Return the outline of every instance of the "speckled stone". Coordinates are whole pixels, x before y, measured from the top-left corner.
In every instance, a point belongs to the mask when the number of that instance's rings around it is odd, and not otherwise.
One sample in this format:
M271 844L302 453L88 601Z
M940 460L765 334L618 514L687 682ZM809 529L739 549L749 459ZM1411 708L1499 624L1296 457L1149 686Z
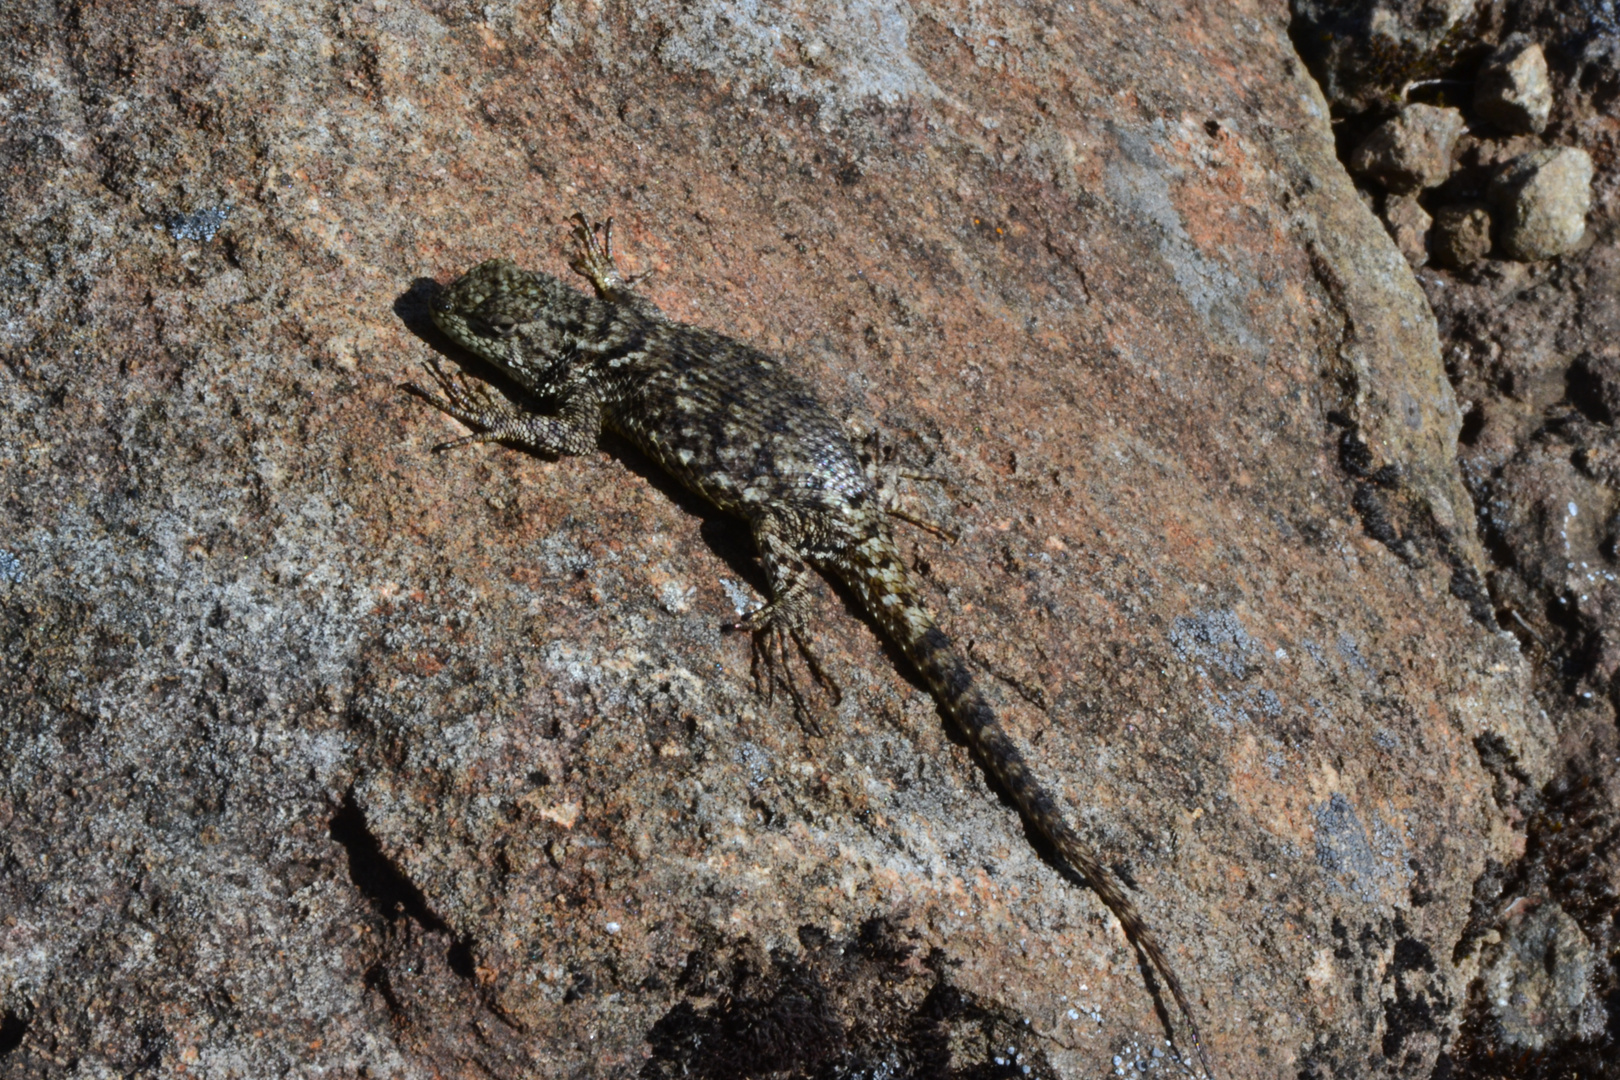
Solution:
M1592 985L1593 949L1577 923L1558 905L1550 901L1510 919L1507 930L1482 971L1482 990L1498 1028L1497 1035L1503 1045L1524 1050L1542 1050L1570 1040L1589 1039L1601 1034L1608 1018L1602 1003L1595 996Z
M1587 151L1574 147L1547 147L1523 155L1510 162L1490 184L1491 202L1501 211L1501 247L1509 257L1528 262L1552 258L1571 252L1585 235L1594 171L1593 161Z
M1521 35L1514 35L1490 55L1482 66L1475 83L1474 108L1479 115L1503 131L1510 133L1540 133L1546 127L1554 99L1546 60L1540 45Z
M1409 193L1439 185L1450 175L1453 166L1452 150L1465 125L1459 109L1419 104L1407 104L1399 113L1375 129L1352 153L1349 160L1351 170L1397 193Z

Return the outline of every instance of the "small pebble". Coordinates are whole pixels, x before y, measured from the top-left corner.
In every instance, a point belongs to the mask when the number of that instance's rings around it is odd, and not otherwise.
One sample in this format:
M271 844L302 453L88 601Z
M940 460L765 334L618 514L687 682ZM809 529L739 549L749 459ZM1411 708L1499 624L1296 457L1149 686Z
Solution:
M1374 180L1393 193L1409 193L1440 185L1452 172L1452 153L1457 139L1464 129L1464 119L1458 109L1412 103L1372 132L1351 154L1349 162L1352 173Z
M1517 33L1508 39L1483 63L1475 84L1474 110L1482 117L1506 133L1539 133L1545 129L1550 114L1553 97L1546 60L1540 45Z
M1490 183L1490 200L1502 211L1501 244L1508 257L1527 262L1543 260L1569 253L1578 245L1586 232L1586 216L1591 204L1591 188L1594 171L1592 159L1584 150L1573 147L1546 147L1517 157Z
M1428 241L1432 220L1415 196L1390 194L1385 198L1382 216L1387 230L1396 244L1397 248L1415 270L1428 261Z

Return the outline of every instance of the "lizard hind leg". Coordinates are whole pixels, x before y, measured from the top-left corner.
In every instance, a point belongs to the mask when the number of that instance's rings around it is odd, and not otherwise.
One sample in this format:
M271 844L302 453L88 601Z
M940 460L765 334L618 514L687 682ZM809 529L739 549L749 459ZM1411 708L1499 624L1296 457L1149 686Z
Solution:
M783 536L773 522L756 523L754 532L763 565L770 582L771 600L725 627L752 634L752 665L755 681L769 701L774 696L774 687L780 684L793 702L795 715L811 735L821 735L820 728L793 674L794 650L803 661L813 682L828 694L834 707L842 701L842 692L821 663L804 628L811 600L811 571L808 563Z
M940 474L909 469L893 462L891 447L882 444L880 433L874 432L862 440L863 448L861 457L878 504L886 515L927 531L944 540L953 543L960 538L958 532L901 508L902 495L900 481L918 481L936 483L950 491L953 487L949 480Z

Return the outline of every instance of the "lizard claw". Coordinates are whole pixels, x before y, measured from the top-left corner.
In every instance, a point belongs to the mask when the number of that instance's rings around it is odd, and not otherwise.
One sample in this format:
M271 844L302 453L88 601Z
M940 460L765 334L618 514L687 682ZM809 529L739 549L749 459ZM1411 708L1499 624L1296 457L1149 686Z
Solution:
M627 306L645 317L662 320L663 316L653 304L634 289L636 285L651 275L652 269L628 277L615 265L613 249L613 217L593 225L583 212L575 212L571 217L575 251L570 261L570 267L589 281L600 299Z
M775 687L780 684L793 702L795 715L808 734L819 737L823 732L793 675L793 659L789 649L790 641L809 672L812 681L826 692L835 708L842 702L842 691L836 681L829 675L803 631L777 603L772 602L755 609L736 621L722 625L724 630L751 633L751 670L758 689L769 703L773 701Z
M591 282L598 291L611 291L625 282L613 263L611 239L613 220L610 216L607 221L593 226L583 212L576 212L571 219L574 223L572 232L578 248L570 263L571 268ZM601 230L601 241L597 236L597 230Z
M464 412L486 411L493 405L488 391L480 384L470 384L462 374L459 379L446 372L436 361L430 360L423 364L444 396L440 396L412 382L402 384L401 389L452 415L456 415L457 410Z
M436 444L432 449L437 453L474 443L498 441L501 436L494 431L502 422L516 415L513 410L496 403L484 385L469 382L464 374L453 376L431 358L423 363L443 396L412 382L401 383L400 390L424 401L438 410L465 424L483 430L475 434Z

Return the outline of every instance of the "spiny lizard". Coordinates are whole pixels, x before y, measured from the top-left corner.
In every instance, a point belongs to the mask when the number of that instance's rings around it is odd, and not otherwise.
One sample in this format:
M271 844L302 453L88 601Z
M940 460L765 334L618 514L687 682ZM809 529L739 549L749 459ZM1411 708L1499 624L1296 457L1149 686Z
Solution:
M1135 906L1074 831L1000 723L956 647L938 627L908 575L886 519L888 514L844 428L782 360L721 334L668 319L612 263L610 220L598 235L582 215L575 215L573 269L592 283L595 299L550 276L497 259L484 262L441 291L430 304L433 321L456 343L492 364L528 393L552 406L547 413L521 410L430 365L444 398L410 383L404 388L479 432L443 445L498 441L558 456L591 451L604 429L619 434L699 496L748 523L770 585L769 601L733 626L763 635L792 636L819 679L823 677L803 636L812 566L844 583L921 676L947 718L959 727L982 764L1031 824L1102 899L1169 986L1206 1072L1210 1072L1199 1031L1179 979Z

